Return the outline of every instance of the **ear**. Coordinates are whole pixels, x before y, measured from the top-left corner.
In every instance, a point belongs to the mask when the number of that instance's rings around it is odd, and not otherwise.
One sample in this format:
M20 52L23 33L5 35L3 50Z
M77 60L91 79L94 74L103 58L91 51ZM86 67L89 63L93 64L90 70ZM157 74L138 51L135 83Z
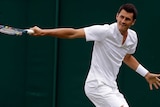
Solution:
M136 20L136 19L132 22L132 26L135 24Z
M116 20L117 20L119 13L117 13L116 16Z

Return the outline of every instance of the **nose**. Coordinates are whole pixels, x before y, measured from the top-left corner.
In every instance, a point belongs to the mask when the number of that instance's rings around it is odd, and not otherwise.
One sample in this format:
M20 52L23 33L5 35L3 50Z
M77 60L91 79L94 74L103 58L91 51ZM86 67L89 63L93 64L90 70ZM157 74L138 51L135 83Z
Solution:
M122 21L122 23L125 23L125 18L123 18Z

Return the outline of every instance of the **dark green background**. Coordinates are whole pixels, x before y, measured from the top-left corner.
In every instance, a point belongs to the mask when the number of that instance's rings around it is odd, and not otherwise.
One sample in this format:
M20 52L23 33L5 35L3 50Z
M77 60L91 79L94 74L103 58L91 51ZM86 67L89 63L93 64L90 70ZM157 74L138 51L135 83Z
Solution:
M94 107L84 94L83 87L88 71L90 63L92 48L92 42L87 42L83 39L67 40L50 37L33 37L25 35L21 37L16 37L0 34L0 106L3 107ZM146 68L152 72L157 73L159 72L159 53L160 55L159 46L159 21L160 17L159 8L159 1L157 0L148 1L144 0L122 0L70 0L1 0L0 7L0 24L4 24L16 27L25 28L31 27L36 25L45 28L68 27L72 27L77 28L97 24L109 23L114 22L116 13L120 5L124 3L130 2L135 4L139 12L136 24L132 28L136 30L139 37L139 42L135 56ZM143 78L127 67L124 64L118 77L118 81L121 91L126 97L131 107L158 107L160 104L159 98L160 94L159 90L150 91L147 83L144 78Z

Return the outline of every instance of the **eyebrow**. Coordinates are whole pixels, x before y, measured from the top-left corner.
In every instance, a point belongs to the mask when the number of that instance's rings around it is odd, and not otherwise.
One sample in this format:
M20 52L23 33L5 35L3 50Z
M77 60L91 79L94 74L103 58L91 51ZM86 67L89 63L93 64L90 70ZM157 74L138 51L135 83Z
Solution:
M132 20L132 18L126 17L124 15L120 14L119 13L120 17L124 17L128 20Z

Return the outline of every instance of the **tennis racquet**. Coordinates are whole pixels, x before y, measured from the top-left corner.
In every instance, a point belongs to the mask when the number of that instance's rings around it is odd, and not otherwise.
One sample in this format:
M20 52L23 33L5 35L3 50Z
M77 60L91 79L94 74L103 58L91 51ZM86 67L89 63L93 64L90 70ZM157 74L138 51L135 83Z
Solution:
M29 35L34 33L34 31L30 29L22 29L8 26L2 25L0 25L0 33L6 34L9 35L20 36L24 34L29 34Z

